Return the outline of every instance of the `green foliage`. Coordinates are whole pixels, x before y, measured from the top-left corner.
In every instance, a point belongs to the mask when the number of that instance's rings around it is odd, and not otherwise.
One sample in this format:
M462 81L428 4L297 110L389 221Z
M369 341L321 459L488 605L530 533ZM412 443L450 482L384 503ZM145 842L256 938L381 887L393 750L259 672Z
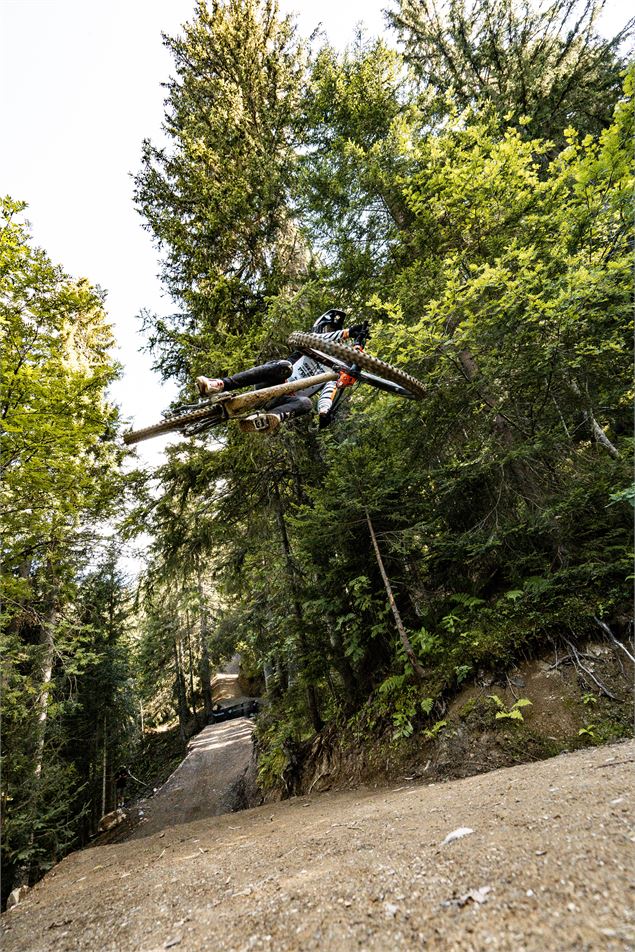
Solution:
M446 721L431 722L436 702L481 669L500 669L564 631L584 636L598 618L622 617L630 604L632 401L632 74L625 72L620 45L631 29L606 42L594 33L599 4L555 3L540 9L506 0L446 4L447 17L430 5L403 0L391 16L406 54L359 35L345 53L301 43L292 21L266 0L230 0L197 7L179 37L165 39L175 64L167 88L164 144L144 143L135 189L137 207L162 254L162 278L177 307L169 319L145 314L147 341L158 368L191 398L195 374L223 375L284 354L287 335L335 304L373 322L372 351L426 381L427 399L409 402L359 386L342 405L335 424L323 433L307 418L286 425L274 440L249 439L230 426L217 440L192 439L171 447L158 474L135 473L127 480L137 504L125 519L125 538L147 530L155 536L131 623L130 595L101 529L121 508L117 415L105 392L116 375L102 291L64 275L30 239L19 202L3 199L0 223L2 597L4 889L17 874L35 879L57 856L88 837L100 816L102 779L139 748L139 720L178 723L179 744L208 715L210 673L240 645L252 675L263 675L272 710L259 725L262 784L279 784L287 741L304 742L325 722L349 725L364 743L388 728L396 739L438 736ZM367 528L370 516L401 615L425 677L416 685L394 622ZM522 721L526 698L508 707L494 694L496 719ZM623 727L596 719L580 736L607 739Z
M434 723L431 728L425 728L423 731L423 736L430 740L434 740L438 735L447 725L447 721L443 719Z
M635 482L625 489L609 494L610 505L622 502L628 503L631 507L635 509Z
M264 790L280 789L283 778L283 772L288 763L288 744L295 750L300 743L311 735L311 729L306 719L298 711L297 699L293 697L294 691L292 690L284 698L275 700L269 709L258 718L255 729L255 740L258 753L258 784Z
M600 0L589 3L558 0L538 5L512 0L480 0L474 4L461 0L446 0L438 5L430 0L399 0L398 9L387 14L405 46L406 57L419 75L423 88L440 112L448 108L448 103L462 109L477 103L487 102L517 126L530 125L530 132L558 142L572 115L581 131L596 134L610 122L612 106L619 89L624 60L620 46L633 35L633 19L611 40L601 39L595 28L604 5Z
M285 763L285 757L282 747L283 738L267 738L269 743L266 749L260 753L258 764L258 784L261 789L266 790L273 789L280 786Z
M287 276L295 282L304 269L306 252L289 210L289 195L295 168L294 150L304 59L289 18L279 17L277 5L259 0L231 0L222 4L198 3L193 18L180 36L164 40L174 59L175 74L168 84L166 123L169 147L143 142L142 168L136 178L136 203L164 255L163 280L183 310L166 321L148 315L149 344L165 376L175 376L191 393L193 376L201 372L232 372L250 363L256 352L269 353L272 337L279 343L280 331L266 313L266 299L280 290Z
M579 729L578 736L586 738L594 741L598 738L595 732L596 725L591 723L590 723Z
M98 782L94 776L100 726L98 716L110 704L110 752L114 755L126 729L126 669L123 656L125 584L117 575L103 535L103 523L117 511L122 487L118 466L122 454L114 442L118 414L105 392L118 373L110 352L114 340L103 308L103 294L83 279L75 282L34 245L22 216L25 205L5 197L0 208L0 412L4 436L0 447L3 569L0 594L2 601L2 714L3 900L15 876L33 881L71 847L85 840L99 808Z
M406 672L402 675L393 675L384 679L377 690L380 701L376 706L377 714L381 717L390 716L393 724L393 739L401 739L411 736L414 730L414 721L422 715L426 716L430 714L434 705L434 698L422 696L420 687L412 684L410 672Z
M497 694L487 695L493 702L497 709L495 716L495 720L508 720L525 721L521 709L533 704L528 698L521 698L514 702L508 709Z
M460 685L472 671L472 665L462 664L464 665L459 665L455 668L455 672L457 681L457 685Z

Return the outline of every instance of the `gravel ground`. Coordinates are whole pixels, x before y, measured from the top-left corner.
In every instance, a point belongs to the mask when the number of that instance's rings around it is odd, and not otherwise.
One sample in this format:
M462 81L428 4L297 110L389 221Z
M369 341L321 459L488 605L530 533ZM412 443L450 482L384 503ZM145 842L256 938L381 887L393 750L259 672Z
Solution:
M124 952L158 952L163 949L292 952L319 950L390 952L394 949L455 950L635 950L633 923L633 770L635 742L629 741L428 787L406 781L396 788L320 795L178 825L125 843L82 851L69 856L2 919L5 951L54 952L77 950ZM444 844L447 835L461 828L473 831Z

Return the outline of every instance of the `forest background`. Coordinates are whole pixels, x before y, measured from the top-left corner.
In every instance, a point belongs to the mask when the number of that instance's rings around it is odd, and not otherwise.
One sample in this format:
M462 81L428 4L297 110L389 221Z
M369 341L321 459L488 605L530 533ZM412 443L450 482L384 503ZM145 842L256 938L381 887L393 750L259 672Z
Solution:
M5 198L1 231L3 598L2 744L3 898L16 882L33 881L70 849L87 842L111 802L114 770L142 755L144 730L177 720L181 741L210 715L209 673L236 649L271 701L259 729L263 783L284 766L284 744L354 720L404 736L433 727L442 700L482 671L503 668L562 636L581 642L599 619L628 631L631 559L632 78L626 68L632 24L607 41L595 30L601 3L556 2L541 9L504 0L434 6L403 0L389 14L392 43L358 36L346 52L301 37L275 4L251 0L199 5L179 36L165 38L173 62L161 142L145 140L135 180L135 203L161 254L163 283L176 307L168 318L145 312L147 343L157 370L189 402L197 373L227 373L285 353L286 336L334 304L373 323L372 351L424 380L428 398L412 405L357 389L329 431L318 434L312 421L298 421L273 440L248 439L232 429L213 440L184 440L171 447L158 471L130 468L120 444L121 421L108 392L118 373L103 291L65 274L32 242L21 201ZM396 634L369 532L373 528L423 677L414 671ZM118 566L123 544L146 530L154 538L145 570L133 586Z

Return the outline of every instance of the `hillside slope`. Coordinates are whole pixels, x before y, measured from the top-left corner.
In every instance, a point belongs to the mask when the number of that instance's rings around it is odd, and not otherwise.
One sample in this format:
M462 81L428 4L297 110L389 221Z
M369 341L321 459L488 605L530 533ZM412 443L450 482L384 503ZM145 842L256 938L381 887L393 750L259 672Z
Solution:
M626 871L631 868L634 832L632 784L635 742L629 741L429 787L405 782L397 788L303 798L172 827L141 839L71 854L3 919L5 952L65 952L95 948L115 952L216 949L237 952L252 950L335 950L368 949L501 950L630 949L635 941ZM464 826L474 832L443 845L446 835Z

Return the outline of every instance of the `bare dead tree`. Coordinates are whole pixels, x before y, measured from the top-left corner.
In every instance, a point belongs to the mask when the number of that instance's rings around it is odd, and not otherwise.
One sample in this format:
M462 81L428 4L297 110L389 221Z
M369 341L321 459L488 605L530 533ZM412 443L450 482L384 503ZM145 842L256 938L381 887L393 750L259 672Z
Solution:
M371 519L367 509L364 509L365 514L376 558L385 587L398 631L405 651L415 673L417 679L422 680L425 675L424 669L419 662L412 647L396 604L390 581L386 572Z

